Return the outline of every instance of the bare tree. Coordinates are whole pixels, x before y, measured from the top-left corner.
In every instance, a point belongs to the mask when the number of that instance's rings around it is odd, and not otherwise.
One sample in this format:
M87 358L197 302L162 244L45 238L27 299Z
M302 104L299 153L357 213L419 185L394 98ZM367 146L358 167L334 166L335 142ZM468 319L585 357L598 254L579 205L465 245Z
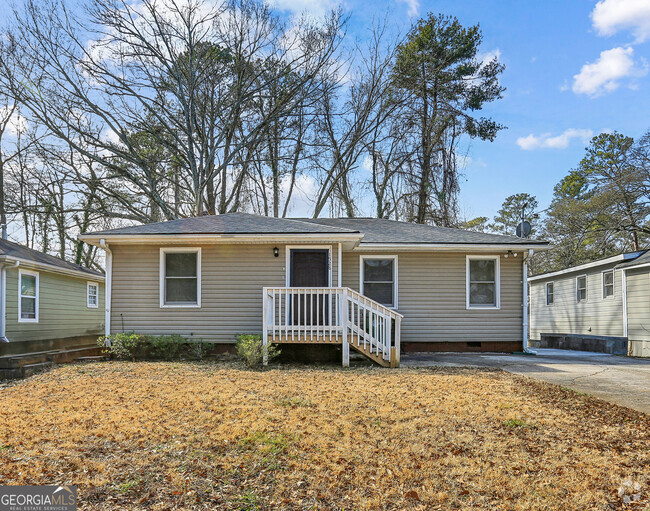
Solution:
M334 13L320 26L301 20L291 27L264 4L255 0L233 0L213 9L199 0L144 0L136 5L124 0L89 0L86 19L78 21L63 0L28 1L23 11L17 12L14 27L0 45L0 86L53 135L90 160L104 167L113 179L99 182L104 191L119 201L120 189L145 196L155 208L148 220L209 212L225 212L238 201L237 195L246 174L242 167L247 149L254 147L272 122L293 111L303 100L305 87L328 68L339 43L343 20L340 13ZM290 74L294 77L285 92L263 116L254 107L263 92ZM156 153L169 164L161 173L161 159L152 157L152 145L165 154ZM174 199L181 196L188 209L180 208ZM276 73L267 73L273 63Z

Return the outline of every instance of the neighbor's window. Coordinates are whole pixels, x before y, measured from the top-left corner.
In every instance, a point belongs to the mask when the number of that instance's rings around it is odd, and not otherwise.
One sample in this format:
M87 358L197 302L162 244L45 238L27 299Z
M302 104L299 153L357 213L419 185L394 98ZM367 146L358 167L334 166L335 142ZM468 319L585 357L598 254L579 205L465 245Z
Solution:
M161 306L200 306L200 249L161 249Z
M98 308L98 284L89 282L87 284L87 308Z
M614 274L613 270L609 271L602 272L603 286L603 299L614 295Z
M396 270L397 262L397 258L392 256L391 257L375 258L362 258L362 294L388 307L397 307L397 301Z
M546 284L546 305L553 305L554 301L554 282L550 282Z
M467 308L499 308L499 257L475 257L467 258Z
M38 273L25 271L19 271L19 322L38 322L38 313L39 277Z
M576 281L577 293L577 302L583 301L587 299L587 276L580 276L582 277L577 277Z

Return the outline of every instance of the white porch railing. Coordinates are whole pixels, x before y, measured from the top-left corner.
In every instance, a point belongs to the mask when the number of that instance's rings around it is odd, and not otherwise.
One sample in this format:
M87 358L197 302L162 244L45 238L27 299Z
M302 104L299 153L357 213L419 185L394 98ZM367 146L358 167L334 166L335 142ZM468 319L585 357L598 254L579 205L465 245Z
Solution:
M263 342L284 342L343 343L344 366L348 364L349 359L348 342L363 352L379 358L389 365L398 365L400 355L400 332L402 315L387 307L349 288L341 287L319 287L315 288L291 287L264 287L263 292Z

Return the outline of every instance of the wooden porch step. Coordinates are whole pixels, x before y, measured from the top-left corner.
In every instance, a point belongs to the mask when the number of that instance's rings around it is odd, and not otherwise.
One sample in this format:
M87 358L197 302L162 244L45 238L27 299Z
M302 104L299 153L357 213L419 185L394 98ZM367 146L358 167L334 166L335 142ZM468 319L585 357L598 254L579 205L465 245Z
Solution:
M383 367L397 367L397 365L383 359L382 353L376 354L378 353L371 352L369 343L364 347L363 343L359 345L355 342L351 342L350 345L354 350L362 354L376 363ZM393 355L392 359L394 360L395 356Z

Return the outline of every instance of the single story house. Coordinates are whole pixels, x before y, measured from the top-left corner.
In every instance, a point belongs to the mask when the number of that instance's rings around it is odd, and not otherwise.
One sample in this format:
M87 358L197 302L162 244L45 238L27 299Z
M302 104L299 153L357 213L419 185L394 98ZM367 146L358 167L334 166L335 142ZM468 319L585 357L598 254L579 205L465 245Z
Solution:
M531 345L543 347L574 349L637 356L650 357L650 250L621 254L558 271L537 275L530 278L530 331Z
M265 343L330 343L342 346L343 363L347 365L350 346L383 365L398 365L400 349L419 351L521 351L527 339L526 257L530 250L547 248L546 242L373 218L307 219L281 219L241 213L188 218L84 234L79 239L105 249L107 256L106 333L135 332L151 334L176 334L213 343L232 344L237 333L261 333Z
M0 356L5 356L65 348L95 345L98 337L104 333L104 274L0 238Z

